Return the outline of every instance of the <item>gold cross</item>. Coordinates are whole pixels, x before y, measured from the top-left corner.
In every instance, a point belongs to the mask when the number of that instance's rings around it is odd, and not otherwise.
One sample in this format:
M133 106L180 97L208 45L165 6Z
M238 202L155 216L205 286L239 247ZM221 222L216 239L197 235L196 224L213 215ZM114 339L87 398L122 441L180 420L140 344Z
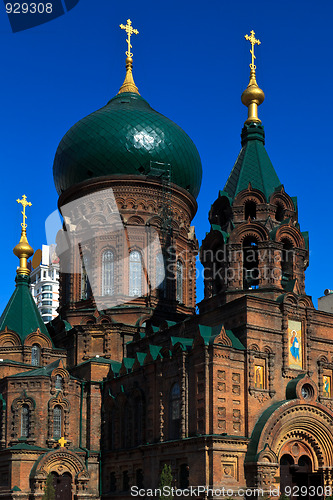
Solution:
M126 40L128 44L128 51L126 51L126 55L129 57L133 57L133 55L131 52L131 50L132 46L130 42L132 33L133 34L139 34L138 30L133 28L132 25L132 23L130 19L128 19L126 25L121 24L119 25L121 29L125 30L128 36L128 37Z
M250 36L246 34L245 37L246 40L250 41L251 45L250 54L251 52L252 57L252 61L250 65L250 68L254 70L256 69L256 67L254 63L254 61L256 58L256 56L254 54L254 48L255 44L259 45L261 44L260 40L255 38L255 33L252 29L251 31L251 35Z
M26 195L23 195L21 200L19 199L15 200L19 203L22 204L23 208L23 211L21 212L23 216L23 221L21 224L22 228L25 229L26 229L27 225L25 222L25 220L27 217L25 213L25 210L27 206L32 206L32 204L31 202L27 202L27 198Z
M64 437L62 437L58 440L58 444L59 443L61 447L65 447L64 446L67 442Z

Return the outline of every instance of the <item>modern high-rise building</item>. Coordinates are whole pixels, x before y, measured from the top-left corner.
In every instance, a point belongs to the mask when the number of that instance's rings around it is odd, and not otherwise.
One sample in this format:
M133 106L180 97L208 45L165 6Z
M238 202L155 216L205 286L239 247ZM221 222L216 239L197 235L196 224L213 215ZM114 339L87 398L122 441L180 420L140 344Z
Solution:
M43 320L46 323L57 317L58 313L57 311L59 304L59 259L56 253L56 245L42 245L42 253L40 265L32 270L30 277L31 279L31 291Z

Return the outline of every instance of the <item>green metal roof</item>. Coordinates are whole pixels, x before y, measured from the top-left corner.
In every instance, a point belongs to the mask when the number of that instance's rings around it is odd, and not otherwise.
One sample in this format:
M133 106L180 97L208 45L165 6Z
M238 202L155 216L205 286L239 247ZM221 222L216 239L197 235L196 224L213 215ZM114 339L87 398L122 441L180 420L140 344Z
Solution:
M53 370L59 366L60 360L57 360L44 367L40 367L26 372L17 373L12 375L9 375L9 378L16 377L29 377L38 376L36 377L46 376L50 377Z
M240 192L248 187L249 183L251 183L252 188L260 190L265 196L267 201L269 197L281 183L276 173L264 146L265 142L265 136L263 127L255 123L245 124L242 133L242 148L226 183L224 189L232 199Z
M29 289L30 279L28 276L19 275L15 277L16 287L5 309L0 318L0 332L6 328L17 333L23 343L25 339L30 333L35 332L38 328L45 335L50 338L49 334L36 305Z
M142 366L147 355L147 353L137 352L136 353L136 358L138 361L140 365L141 366Z
M184 351L188 349L192 348L192 347L194 340L195 339L171 336L170 338L172 346L174 346L178 343L180 343L181 344Z
M258 446L261 435L265 425L272 414L284 404L286 403L285 399L284 401L279 401L274 403L263 412L258 419L256 423L252 432L251 437L245 459L245 462L252 462L256 460L257 454L262 450L258 450Z
M199 329L200 333L206 345L213 344L215 339L220 333L223 325L217 325L212 327L210 326L198 324ZM245 348L241 342L234 334L231 330L225 330L227 336L230 340L233 348L240 350L245 350Z
M55 157L53 169L55 185L59 194L72 186L89 179L103 176L116 175L155 175L151 171L151 166L164 171L171 171L171 181L189 191L195 198L199 194L202 176L202 166L198 151L189 136L176 124L161 114L152 109L148 103L139 94L129 93L121 93L110 100L107 105L79 121L65 134L58 147Z
M159 355L162 348L161 346L157 346L155 345L149 344L149 351L154 360L156 360Z
M121 366L121 363L117 361L107 358L100 356L98 358L95 356L77 365L77 367L80 367L87 364L92 363L109 364L114 368L119 370Z
M22 450L41 451L49 451L45 448L42 448L38 446L28 444L24 442L21 442L17 444L10 447L9 446L9 450ZM14 491L22 491L18 489L17 489ZM14 486L13 491L15 487Z

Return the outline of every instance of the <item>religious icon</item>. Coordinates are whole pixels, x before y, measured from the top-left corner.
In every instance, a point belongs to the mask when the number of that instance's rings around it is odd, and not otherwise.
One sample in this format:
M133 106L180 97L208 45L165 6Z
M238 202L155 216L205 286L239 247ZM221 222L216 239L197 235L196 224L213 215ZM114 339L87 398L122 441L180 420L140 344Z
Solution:
M254 382L255 388L259 389L263 389L264 387L264 367L261 365L255 365Z
M323 378L323 396L329 398L330 398L331 392L331 377L326 375L324 375Z
M288 323L288 339L289 343L288 347L289 353L289 367L296 369L302 369L302 333L301 322L289 320Z

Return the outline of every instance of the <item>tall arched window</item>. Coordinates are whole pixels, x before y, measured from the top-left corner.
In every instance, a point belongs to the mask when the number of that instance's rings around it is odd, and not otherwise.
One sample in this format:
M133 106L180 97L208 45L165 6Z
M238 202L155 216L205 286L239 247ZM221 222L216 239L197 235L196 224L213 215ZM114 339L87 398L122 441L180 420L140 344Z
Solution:
M134 438L134 446L137 446L143 443L143 402L141 397L136 397L134 403L135 427Z
M283 244L281 259L281 265L282 283L285 284L288 280L293 279L294 252L292 243L288 239L284 239L281 241Z
M129 296L141 296L142 292L142 271L141 254L137 251L131 251L129 259Z
M91 297L91 288L88 275L88 271L90 267L90 257L86 254L84 254L81 258L81 300L85 300Z
M133 445L133 415L132 408L131 404L127 401L124 407L123 418L123 434L122 439L124 448L131 448Z
M56 406L54 407L53 412L53 438L55 439L59 439L63 436L61 436L62 432L62 410L61 406Z
M62 375L56 375L55 382L55 389L60 390L64 389L63 388L63 380L61 376Z
M114 253L110 250L108 250L103 253L102 260L102 296L109 295L109 296L114 294Z
M165 297L166 287L165 264L164 261L164 257L162 253L158 253L156 256L156 287L159 291L159 295L162 297Z
M169 418L169 439L179 439L180 435L180 388L179 383L174 383L171 388L169 405L170 409Z
M257 241L252 237L246 237L243 242L243 289L251 289L258 288L259 284L259 265L258 248Z
M39 366L40 364L41 350L39 345L35 344L32 346L31 355L31 364L34 366Z
M245 213L245 219L248 220L248 218L252 219L252 220L256 219L256 204L254 201L248 200L250 201L246 201L244 209Z
M178 259L176 266L176 297L178 302L183 303L183 266L182 262Z
M29 437L30 423L30 414L29 407L26 403L22 405L21 414L21 437L23 438L27 438Z
M275 216L276 221L278 221L280 222L284 220L284 207L279 203L277 203L277 206Z

